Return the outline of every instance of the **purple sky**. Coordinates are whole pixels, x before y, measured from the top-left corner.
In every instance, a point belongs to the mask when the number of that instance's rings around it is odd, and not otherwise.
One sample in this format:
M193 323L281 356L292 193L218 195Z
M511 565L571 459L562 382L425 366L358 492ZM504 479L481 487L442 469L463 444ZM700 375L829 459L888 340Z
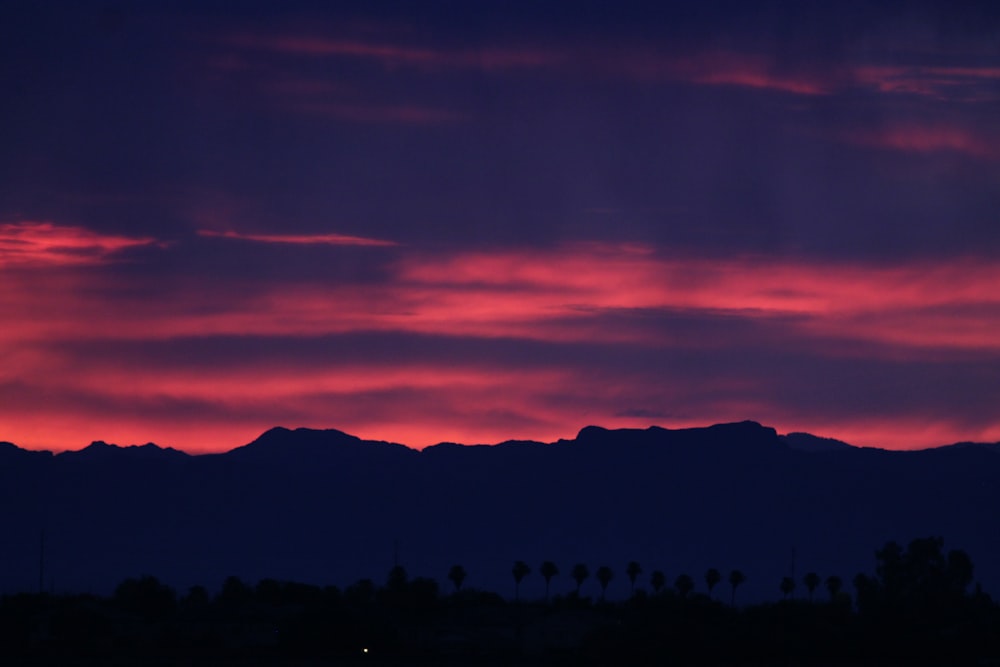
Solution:
M583 425L679 427L750 418L786 431L804 430L861 444L899 448L1000 438L1000 11L995 3L845 2L685 3L497 2L402 3L258 2L14 2L0 5L0 316L0 439L35 448L76 449L97 438L124 444L151 441L191 451L230 449L274 425L328 427L421 447L443 439L470 442L571 437Z

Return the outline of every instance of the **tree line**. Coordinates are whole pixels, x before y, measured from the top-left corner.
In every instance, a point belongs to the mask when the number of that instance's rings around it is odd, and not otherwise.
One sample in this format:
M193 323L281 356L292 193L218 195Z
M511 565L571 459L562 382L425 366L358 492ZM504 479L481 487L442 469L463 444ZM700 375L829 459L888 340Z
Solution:
M874 574L859 574L852 579L853 596L840 577L807 572L799 581L788 576L776 583L774 601L737 607L737 592L747 577L739 570L706 569L698 586L692 576L680 573L669 586L664 572L653 569L646 578L638 561L624 565L631 592L627 599L609 602L604 595L616 572L606 564L591 570L585 563L576 563L567 571L576 588L563 596L550 596L550 583L562 573L553 561L542 561L536 572L546 583L544 600L521 601L520 584L536 571L525 560L512 563L513 599L467 587L468 571L456 563L446 574L451 590L444 593L435 578L410 576L402 565L393 566L382 585L365 578L344 588L265 579L253 585L230 576L215 594L198 585L181 595L151 575L124 579L110 596L24 593L0 597L0 663L70 664L74 661L141 661L153 656L196 664L305 664L319 656L346 663L392 664L451 661L463 665L500 659L510 664L577 664L658 660L705 664L733 664L780 659L805 663L886 664L894 662L967 664L1000 661L1000 608L973 581L973 560L962 550L945 551L941 538L920 538L904 546L891 542L876 550ZM596 601L580 593L591 576L601 588ZM727 590L723 601L714 592L725 582ZM800 583L807 596L794 596ZM814 595L823 586L828 595Z

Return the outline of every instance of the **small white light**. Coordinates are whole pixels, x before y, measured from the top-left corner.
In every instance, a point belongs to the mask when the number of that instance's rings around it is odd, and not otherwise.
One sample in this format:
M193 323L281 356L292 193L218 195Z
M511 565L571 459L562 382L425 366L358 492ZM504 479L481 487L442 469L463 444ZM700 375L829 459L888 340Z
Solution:
M370 650L366 647L364 648L363 649L363 653L367 654L369 651Z

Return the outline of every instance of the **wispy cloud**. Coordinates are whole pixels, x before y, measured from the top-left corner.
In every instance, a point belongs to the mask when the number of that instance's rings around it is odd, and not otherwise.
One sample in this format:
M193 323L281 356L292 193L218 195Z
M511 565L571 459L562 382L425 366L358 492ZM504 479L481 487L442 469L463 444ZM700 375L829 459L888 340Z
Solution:
M359 246L396 246L396 242L385 240L333 233L319 234L268 234L246 233L231 231L217 231L205 229L199 229L196 234L203 237L239 240L277 244L310 245Z
M158 244L157 239L150 237L132 237L103 234L78 226L59 225L50 222L20 221L0 224L0 265L75 265L98 264L110 261L114 255L127 249Z
M949 153L956 153L975 158L991 160L1000 158L1000 139L986 134L981 130L971 127L942 124L904 122L875 129L862 129L845 132L844 136L848 142L887 150L918 154Z
M638 313L673 313L779 323L781 327L828 344L830 340L865 341L914 349L1000 350L994 331L1000 326L1000 266L971 258L937 262L922 261L891 266L783 261L765 257L734 259L665 257L648 247L577 243L554 250L516 250L402 257L389 267L387 282L362 285L289 284L247 294L220 286L217 291L200 289L195 300L190 293L126 306L97 299L88 304L86 293L74 296L72 309L53 306L45 317L9 323L8 334L50 339L71 330L76 338L117 336L123 339L159 339L195 335L259 335L312 336L363 331L394 331L424 334L557 341L593 341L704 346L708 341L675 339L669 331L659 330L656 318L623 322L618 315ZM111 335L96 319L70 324L75 309L97 312L111 308L120 321ZM340 243L340 238L262 235L257 241L272 243ZM17 312L18 291L0 294L10 300L7 312Z
M880 64L849 52L840 62L820 61L793 62L767 54L719 49L696 50L689 53L669 53L653 49L643 50L620 49L592 59L598 69L642 81L678 81L703 86L735 87L807 96L828 96L863 89L887 96L920 96L948 102L969 102L994 101L998 100L997 85L1000 80L1000 67L975 65L963 66L924 64Z
M853 68L852 78L858 85L870 87L882 93L917 95L944 101L977 101L998 99L997 85L1000 80L1000 67L990 66L897 65L864 64Z
M41 434L71 433L210 449L240 442L210 442L208 434L245 432L246 440L273 423L339 427L421 445L440 439L487 441L508 437L563 438L587 422L626 426L646 424L655 408L684 416L669 419L672 426L751 417L768 420L783 429L811 430L868 444L928 444L928 432L940 440L1000 432L991 421L964 415L960 407L914 419L913 410L926 410L947 395L953 364L1000 357L999 269L993 262L971 258L878 265L796 261L773 257L679 257L650 246L586 243L553 248L441 253L409 253L386 261L382 283L346 284L292 281L248 288L246 282L175 280L154 299L91 271L27 277L23 271L0 283L0 343L12 360L0 367L0 391L13 398L0 406L0 425L18 418ZM893 383L928 377L920 392L893 393ZM879 411L854 396L877 391ZM280 243L313 243L312 236L278 236ZM116 412L143 414L145 419L115 420ZM862 439L867 424L881 440Z
M388 67L400 67L474 69L488 71L544 67L555 65L565 60L565 54L541 48L485 47L470 49L447 49L314 35L292 34L240 34L225 37L222 42L241 48L266 51L283 54L313 57L343 57L373 61Z
M677 81L706 86L737 87L809 96L826 95L836 90L836 81L805 69L797 70L778 63L774 58L748 53L721 51L702 51L680 55L654 52L627 51L602 59L599 65L601 69L643 81Z

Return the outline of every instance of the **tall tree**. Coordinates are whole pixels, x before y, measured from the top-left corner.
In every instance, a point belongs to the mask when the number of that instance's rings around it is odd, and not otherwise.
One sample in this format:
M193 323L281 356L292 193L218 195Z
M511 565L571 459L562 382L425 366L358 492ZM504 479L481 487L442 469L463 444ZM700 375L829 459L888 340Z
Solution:
M666 578L664 573L660 570L654 570L650 576L650 584L655 594L660 594L666 585Z
M462 566L456 564L451 567L448 576L449 580L453 583L456 593L459 592L467 575L466 572Z
M826 580L825 585L830 595L831 601L834 601L841 590L843 585L842 579L836 575L831 575Z
M783 595L783 599L787 599L791 593L795 590L796 586L795 581L792 577L788 576L784 576L780 584L780 589Z
M517 560L512 567L512 574L515 581L515 601L519 601L519 587L523 579L531 572L531 568L523 561Z
M583 583L589 576L589 569L584 563L576 563L571 570L571 576L574 580L576 584L576 591L578 597Z
M705 574L705 580L709 595L711 597L715 586L721 582L722 577L718 569L714 568L709 568Z
M685 574L681 574L675 579L674 586L675 588L682 599L686 599L689 594L694 590L694 581L690 575Z
M601 588L601 599L605 600L606 589L613 577L613 572L609 566L603 565L596 570L595 576L599 581Z
M630 582L630 594L634 596L635 588L635 582L638 575L642 573L642 569L639 563L635 561L630 561L627 566L626 573Z
M731 589L731 605L735 606L736 589L745 582L746 578L742 571L735 569L730 572L728 579Z
M552 578L558 574L558 567L551 561L545 561L541 564L539 572L544 579L546 588L546 601L549 600L550 583Z
M807 589L810 601L813 601L814 592L820 584L822 580L818 574L814 572L809 572L803 576L803 582Z

